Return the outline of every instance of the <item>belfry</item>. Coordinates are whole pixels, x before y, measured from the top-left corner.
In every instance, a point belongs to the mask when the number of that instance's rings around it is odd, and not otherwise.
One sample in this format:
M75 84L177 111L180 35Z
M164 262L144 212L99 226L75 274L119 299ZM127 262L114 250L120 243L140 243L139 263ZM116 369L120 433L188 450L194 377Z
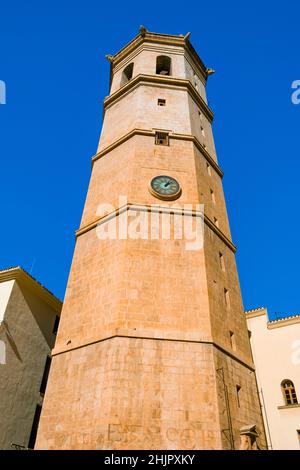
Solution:
M258 446L264 445L264 434L255 375L235 260L235 246L232 242L222 186L223 174L217 160L212 131L213 113L206 102L206 80L213 71L205 66L192 46L189 36L151 33L141 26L139 34L116 54L107 56L111 67L109 96L104 99L104 119L98 150L92 160L92 172L68 282L36 444L36 449L238 449L248 427L257 438ZM192 248L187 246L187 234L175 237L171 226L169 237L151 236L153 227L147 226L147 233L112 237L106 227L120 224L122 218L142 217L154 208L160 217L194 222L201 219L203 242Z

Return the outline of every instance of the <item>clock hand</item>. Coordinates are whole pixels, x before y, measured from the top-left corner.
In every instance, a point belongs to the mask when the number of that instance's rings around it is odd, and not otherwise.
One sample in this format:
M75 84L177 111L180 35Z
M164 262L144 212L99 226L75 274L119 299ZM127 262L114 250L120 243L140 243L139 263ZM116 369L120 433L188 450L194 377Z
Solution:
M170 181L166 183L165 186L166 187L168 187L169 184L171 184L171 181Z

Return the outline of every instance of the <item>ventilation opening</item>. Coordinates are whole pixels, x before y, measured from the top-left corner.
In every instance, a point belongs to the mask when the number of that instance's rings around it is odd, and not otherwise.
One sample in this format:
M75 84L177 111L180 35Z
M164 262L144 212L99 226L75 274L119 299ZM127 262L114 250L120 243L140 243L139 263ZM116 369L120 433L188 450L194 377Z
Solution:
M156 74L168 76L171 75L171 58L167 56L158 56L156 60Z
M193 78L192 82L196 90L198 90L198 82L199 80L197 75L194 71L193 74Z
M230 336L230 341L231 347L233 351L236 351L236 345L235 336L233 332L231 331L229 332Z
M225 273L225 266L224 257L222 253L220 252L219 251L219 256L220 266L223 272L224 271Z
M121 85L123 85L128 82L132 78L133 74L133 69L134 65L133 63L129 63L131 64L127 65L123 71L122 76Z
M236 385L236 391L237 403L238 407L240 407L241 395L241 387L240 385Z
M160 132L156 132L155 135L155 144L158 145L169 145L169 137L168 133Z
M213 190L211 189L210 188L211 199L213 204L217 203L216 202L215 199L215 195Z
M224 292L225 304L227 308L230 308L230 300L229 293L228 289L224 288Z
M166 100L164 99L158 99L158 104L157 102L158 106L166 106Z

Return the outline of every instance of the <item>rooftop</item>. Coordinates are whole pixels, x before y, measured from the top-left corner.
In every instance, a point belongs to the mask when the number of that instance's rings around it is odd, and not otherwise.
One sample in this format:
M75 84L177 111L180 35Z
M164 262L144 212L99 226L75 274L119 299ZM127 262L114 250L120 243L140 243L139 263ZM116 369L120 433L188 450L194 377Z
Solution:
M114 55L109 54L105 57L110 61L112 65L116 65L119 62L141 44L144 42L151 42L170 45L181 46L185 48L190 54L194 60L203 72L204 76L208 76L208 70L202 61L189 40L190 35L189 31L186 35L176 35L157 33L151 32L147 30L144 26L140 26L139 30L139 34L123 47Z
M298 323L300 322L300 314L288 315L284 316L282 313L280 317L270 320L268 314L267 308L263 307L259 307L254 309L253 309L245 311L245 312L247 319L248 319L265 315L267 319L267 327L270 329L282 326L286 326L291 324Z
M16 280L18 281L32 290L32 289L50 305L57 310L61 310L62 305L62 301L58 298L35 278L20 266L15 266L0 270L0 283L5 282L11 280Z

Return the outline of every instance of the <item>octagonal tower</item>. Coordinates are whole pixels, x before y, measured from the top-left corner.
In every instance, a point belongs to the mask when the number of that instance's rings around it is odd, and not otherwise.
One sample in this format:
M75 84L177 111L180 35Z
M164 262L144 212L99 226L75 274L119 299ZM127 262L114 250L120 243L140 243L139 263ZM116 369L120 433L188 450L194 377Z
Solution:
M189 37L151 33L141 27L140 34L114 56L107 56L111 64L110 93L105 99L103 127L97 153L92 159L93 167L67 288L37 440L37 449L230 449L240 447L240 427L256 423L264 443L262 422L248 335L235 261L235 248L231 238L222 186L222 171L218 165L212 132L213 114L207 103L205 90L207 78L214 71L206 68L190 43ZM188 245L190 234L184 231L180 238L173 225L175 219L184 223L201 221L204 243ZM156 225L163 217L171 222L169 237ZM171 194L177 183L180 190ZM141 228L147 217L148 225Z

